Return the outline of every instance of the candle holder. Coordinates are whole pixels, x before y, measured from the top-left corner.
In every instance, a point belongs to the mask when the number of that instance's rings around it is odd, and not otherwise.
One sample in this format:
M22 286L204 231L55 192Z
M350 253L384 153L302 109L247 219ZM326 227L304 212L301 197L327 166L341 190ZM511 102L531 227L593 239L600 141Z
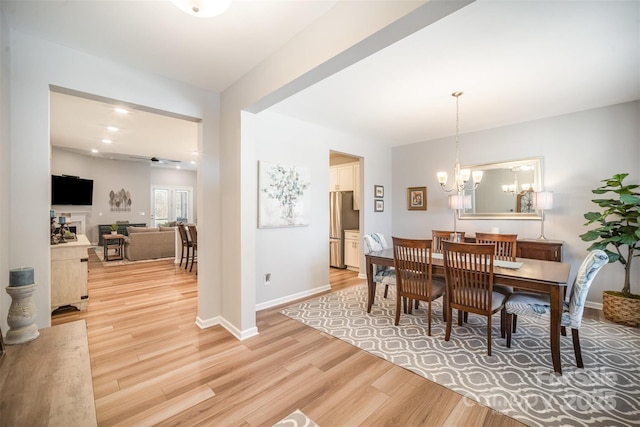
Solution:
M5 345L11 345L25 343L36 339L39 335L38 327L35 323L36 313L37 313L35 304L32 299L32 295L37 286L33 278L33 268L28 267L10 270L10 285L5 288L7 293L11 296L12 300L8 313L7 322L10 328L5 337Z

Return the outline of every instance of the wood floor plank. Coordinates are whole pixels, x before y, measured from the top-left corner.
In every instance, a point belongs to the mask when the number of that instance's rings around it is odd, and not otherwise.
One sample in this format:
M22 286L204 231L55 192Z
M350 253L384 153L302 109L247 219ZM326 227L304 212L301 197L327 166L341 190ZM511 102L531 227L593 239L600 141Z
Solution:
M344 342L280 314L278 306L258 312L256 318L259 335L240 342L221 326L201 329L195 325L197 304L197 277L168 260L107 267L90 250L89 271L89 299L87 311L55 314L52 318L53 325L80 320L86 320L98 426L128 425L191 426L269 426L299 408L322 426L417 425L500 425L509 427L521 424L412 373ZM337 290L363 283L354 272L330 268L332 290Z

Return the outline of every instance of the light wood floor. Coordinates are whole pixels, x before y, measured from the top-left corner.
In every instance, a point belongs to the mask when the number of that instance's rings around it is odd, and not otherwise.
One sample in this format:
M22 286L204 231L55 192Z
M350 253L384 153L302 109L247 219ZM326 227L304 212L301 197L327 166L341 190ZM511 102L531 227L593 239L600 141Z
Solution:
M242 341L237 340L220 326L201 330L195 325L196 307L196 277L167 261L104 268L94 253L90 250L89 277L89 306L87 311L58 314L52 320L53 325L86 318L98 423L102 426L122 425L203 426L269 426L299 408L322 427L391 425L396 426L517 426L518 422L472 402L449 390L332 337L278 314L278 307L257 313L258 336ZM334 289L352 286L363 281L350 271L332 269L331 282Z

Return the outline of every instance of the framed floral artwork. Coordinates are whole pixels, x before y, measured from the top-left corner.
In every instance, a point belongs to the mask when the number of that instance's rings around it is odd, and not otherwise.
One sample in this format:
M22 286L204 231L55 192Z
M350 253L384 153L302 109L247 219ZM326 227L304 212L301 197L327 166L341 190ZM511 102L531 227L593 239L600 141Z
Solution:
M309 226L311 193L310 188L310 169L303 167L269 162L259 161L258 228Z
M427 210L427 187L409 187L407 190L407 210Z
M374 203L374 211L377 212L383 212L384 210L384 201L382 200L375 200Z
M374 185L374 197L377 198L383 198L384 196L384 187L380 185Z

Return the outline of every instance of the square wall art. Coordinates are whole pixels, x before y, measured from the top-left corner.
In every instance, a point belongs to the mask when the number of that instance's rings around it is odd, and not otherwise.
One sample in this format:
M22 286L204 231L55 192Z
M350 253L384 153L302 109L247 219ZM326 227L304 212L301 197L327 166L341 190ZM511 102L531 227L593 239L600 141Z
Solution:
M258 228L309 226L311 194L310 189L310 170L305 167L262 161L259 161Z

